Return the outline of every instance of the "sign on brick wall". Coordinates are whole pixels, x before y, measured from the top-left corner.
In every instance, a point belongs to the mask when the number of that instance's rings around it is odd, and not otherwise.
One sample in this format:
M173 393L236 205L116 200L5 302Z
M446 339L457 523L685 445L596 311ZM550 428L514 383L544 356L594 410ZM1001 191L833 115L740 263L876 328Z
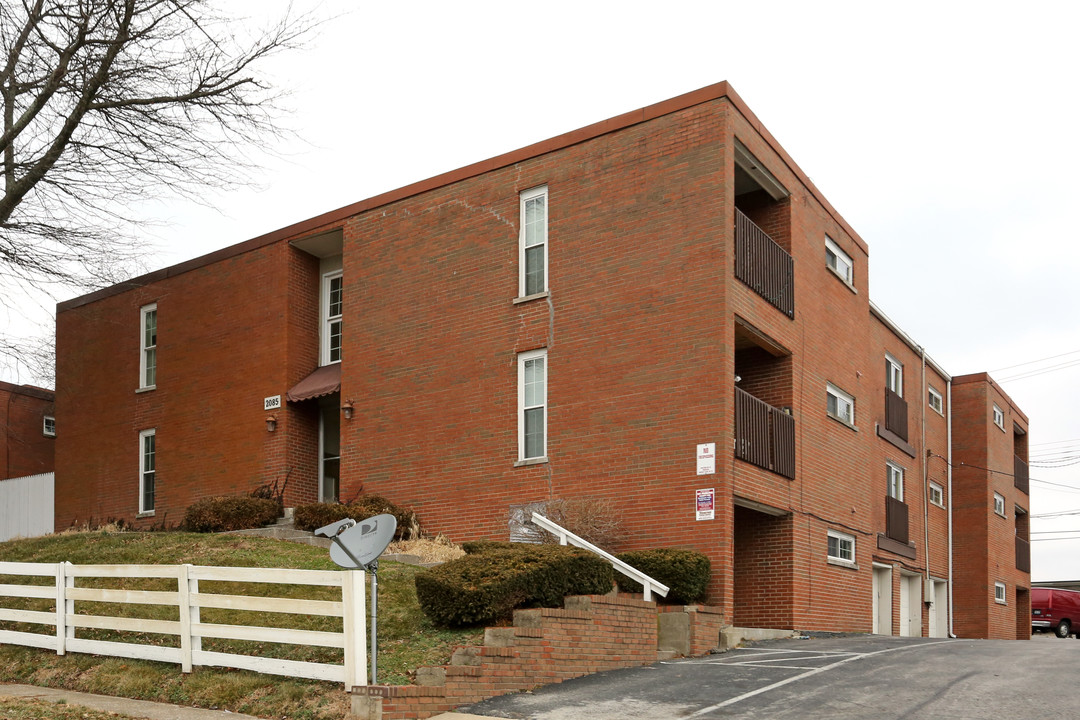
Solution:
M715 492L713 487L706 489L698 489L696 492L696 520L700 521L705 520L713 520L715 516Z

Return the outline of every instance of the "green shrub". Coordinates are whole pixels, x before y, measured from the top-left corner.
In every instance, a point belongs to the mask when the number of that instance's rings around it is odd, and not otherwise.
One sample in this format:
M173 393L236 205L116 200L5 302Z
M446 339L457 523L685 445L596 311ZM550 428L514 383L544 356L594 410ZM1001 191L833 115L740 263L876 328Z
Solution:
M392 514L398 523L394 539L409 539L419 534L419 526L414 512L410 509L400 507L379 495L362 495L348 504L334 503L317 503L295 507L294 513L294 525L298 530L313 531L320 527L347 518L351 518L358 521L380 514Z
M667 603L682 604L690 604L698 602L705 597L711 573L710 561L704 554L693 550L669 548L658 548L649 550L633 551L622 553L616 557L669 587L669 592L666 598L656 598ZM621 591L632 593L643 593L642 585L619 573L616 579Z
M415 581L418 599L422 610L437 626L462 627L510 618L513 609L525 607L560 607L566 595L608 593L612 588L613 572L609 563L585 550L561 546L514 544L512 548L486 547L478 554L472 554L416 574Z
M473 541L469 541L462 543L462 549L469 555L477 555L499 550L513 550L520 547L523 543L514 543L506 541L500 541L488 539Z
M245 496L221 496L204 498L195 502L187 508L182 527L190 532L221 532L262 527L275 521L280 515L280 507L275 500Z

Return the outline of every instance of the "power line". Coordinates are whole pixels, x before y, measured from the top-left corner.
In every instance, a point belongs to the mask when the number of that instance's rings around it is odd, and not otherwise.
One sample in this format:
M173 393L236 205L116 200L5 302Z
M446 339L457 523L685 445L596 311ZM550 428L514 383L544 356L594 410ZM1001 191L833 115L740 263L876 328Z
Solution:
M1000 378L999 382L1006 382L1025 379L1061 370L1080 365L1080 359L1048 367L1020 373L1016 375Z
M1035 360L1024 362L1009 366L992 370L989 372L997 372L1036 363L1080 353L1080 349L1056 355L1042 358Z

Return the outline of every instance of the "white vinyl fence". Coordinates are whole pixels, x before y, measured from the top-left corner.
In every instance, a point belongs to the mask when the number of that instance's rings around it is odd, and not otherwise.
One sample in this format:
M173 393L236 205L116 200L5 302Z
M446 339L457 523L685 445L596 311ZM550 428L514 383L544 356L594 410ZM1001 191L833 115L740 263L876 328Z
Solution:
M54 529L54 473L46 473L36 475L0 480L0 542L21 537L36 537L52 533Z
M69 563L24 563L0 562L0 576L51 578L51 585L0 584L0 621L37 624L54 627L56 632L47 634L0 629L0 642L55 650L59 655L74 652L179 663L184 673L196 665L238 668L264 673L345 683L346 692L367 682L364 571L319 571L315 570L145 565L73 565ZM200 621L201 607L342 618L342 633L246 625L213 624ZM202 638L213 638L334 648L344 650L344 665L281 659L202 650ZM216 581L340 587L341 601L335 601L206 593L199 590L199 581ZM177 607L179 620L160 620L75 613L75 601ZM157 591L77 587L78 578L164 578L176 580L176 591ZM86 639L76 636L79 628L178 636L180 647ZM56 604L52 612L15 609L9 599L50 599ZM83 603L79 610L94 608Z

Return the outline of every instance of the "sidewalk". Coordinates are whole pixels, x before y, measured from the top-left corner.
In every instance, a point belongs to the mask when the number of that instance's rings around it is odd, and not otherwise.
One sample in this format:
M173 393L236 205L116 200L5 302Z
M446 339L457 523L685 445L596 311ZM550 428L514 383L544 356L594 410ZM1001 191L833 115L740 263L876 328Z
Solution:
M220 710L211 710L179 706L162 703L91 694L73 691L16 684L0 684L0 696L44 700L54 702L63 701L70 705L77 705L105 712L112 712L147 720L224 720L228 718L232 720L259 720L252 716Z

